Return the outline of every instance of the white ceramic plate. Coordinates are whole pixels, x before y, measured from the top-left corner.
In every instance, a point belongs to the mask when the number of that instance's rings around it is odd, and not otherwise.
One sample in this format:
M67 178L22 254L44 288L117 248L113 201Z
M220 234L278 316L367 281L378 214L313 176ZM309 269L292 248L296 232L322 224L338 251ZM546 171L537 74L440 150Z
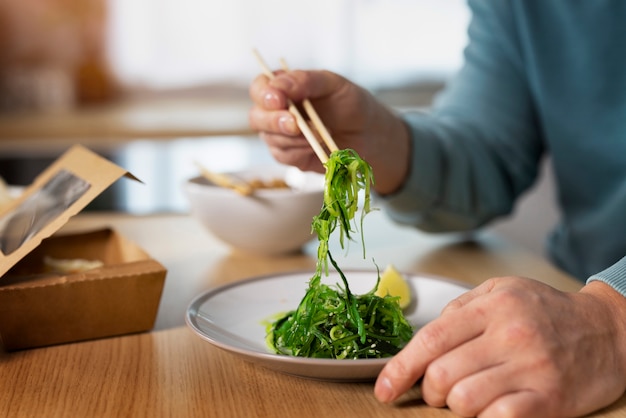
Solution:
M297 272L287 274L259 277L237 282L210 290L196 297L189 306L186 317L187 324L197 335L214 345L260 365L280 372L307 378L335 381L367 381L374 380L388 359L367 359L351 360L317 359L272 354L265 344L265 322L279 314L296 308L305 292L313 272ZM405 274L413 291L413 302L405 312L408 321L417 329L437 317L446 303L469 289L467 285L445 278L430 276ZM351 290L355 294L367 293L374 285L376 280L376 271L345 271ZM340 283L340 277L333 273L322 281L329 284Z

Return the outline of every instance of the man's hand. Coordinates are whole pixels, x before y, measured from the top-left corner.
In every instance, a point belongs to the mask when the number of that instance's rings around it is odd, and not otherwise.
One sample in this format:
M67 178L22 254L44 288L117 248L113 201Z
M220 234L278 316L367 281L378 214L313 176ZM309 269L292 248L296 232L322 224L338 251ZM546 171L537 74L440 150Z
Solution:
M463 416L496 417L571 417L583 415L610 404L622 395L626 387L626 299L604 283L592 282L577 293L563 293L537 281L516 277L503 277L489 280L448 304L440 317L420 329L410 343L386 365L379 375L374 393L381 402L392 402L423 376L422 392L425 402L436 407L448 406L452 411Z
M392 192L400 186L407 175L410 159L408 129L400 118L378 101L366 90L338 75L327 71L296 71L280 72L271 80L264 75L259 75L250 86L249 93L254 104L249 114L250 127L260 132L274 158L281 163L292 165L302 169L322 172L323 168L309 144L300 131L293 116L287 110L289 100L297 104L306 98L310 100L317 112L339 147L353 149L372 166L376 177L375 189L383 194Z

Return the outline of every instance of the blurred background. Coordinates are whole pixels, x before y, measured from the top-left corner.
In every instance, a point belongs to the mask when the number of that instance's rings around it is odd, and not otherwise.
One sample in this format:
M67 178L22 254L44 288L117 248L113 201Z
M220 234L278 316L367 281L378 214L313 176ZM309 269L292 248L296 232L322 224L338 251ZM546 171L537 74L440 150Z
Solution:
M272 67L278 67L279 58L284 57L292 68L325 68L341 73L369 89L379 98L395 108L427 108L437 92L461 65L469 14L464 0L311 0L295 2L286 0L73 0L0 0L0 175L10 184L25 185L73 143L82 143L137 175L146 185L120 181L90 208L145 213L187 210L188 204L181 192L181 182L196 174L194 159L219 172L251 165L274 163L264 146L248 128L247 113L250 106L246 88L260 70L250 50L257 48ZM549 177L521 206L515 217L496 226L533 249L540 248L545 225L554 221Z

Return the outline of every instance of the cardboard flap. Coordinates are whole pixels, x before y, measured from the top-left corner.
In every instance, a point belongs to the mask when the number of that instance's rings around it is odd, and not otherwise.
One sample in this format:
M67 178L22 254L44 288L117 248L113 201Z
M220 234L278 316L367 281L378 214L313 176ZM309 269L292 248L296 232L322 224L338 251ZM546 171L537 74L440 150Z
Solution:
M79 212L113 183L123 176L140 181L124 169L101 157L80 145L74 145L34 180L35 181L0 215L0 278L21 259L39 245L41 241L55 233L73 216Z

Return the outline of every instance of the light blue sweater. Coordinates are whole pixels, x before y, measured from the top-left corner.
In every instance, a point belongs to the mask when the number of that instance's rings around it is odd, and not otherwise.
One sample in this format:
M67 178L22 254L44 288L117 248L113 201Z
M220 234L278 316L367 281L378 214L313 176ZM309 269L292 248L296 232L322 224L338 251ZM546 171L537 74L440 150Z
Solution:
M412 132L412 172L402 190L382 201L392 219L429 231L456 231L477 229L495 218L510 214L517 198L535 182L541 158L548 153L554 165L562 220L548 240L548 252L556 264L581 280L590 277L606 281L626 296L626 124L626 0L478 0L469 2L473 15L469 30L470 41L465 52L465 64L455 79L438 98L431 114L408 113L404 116Z

